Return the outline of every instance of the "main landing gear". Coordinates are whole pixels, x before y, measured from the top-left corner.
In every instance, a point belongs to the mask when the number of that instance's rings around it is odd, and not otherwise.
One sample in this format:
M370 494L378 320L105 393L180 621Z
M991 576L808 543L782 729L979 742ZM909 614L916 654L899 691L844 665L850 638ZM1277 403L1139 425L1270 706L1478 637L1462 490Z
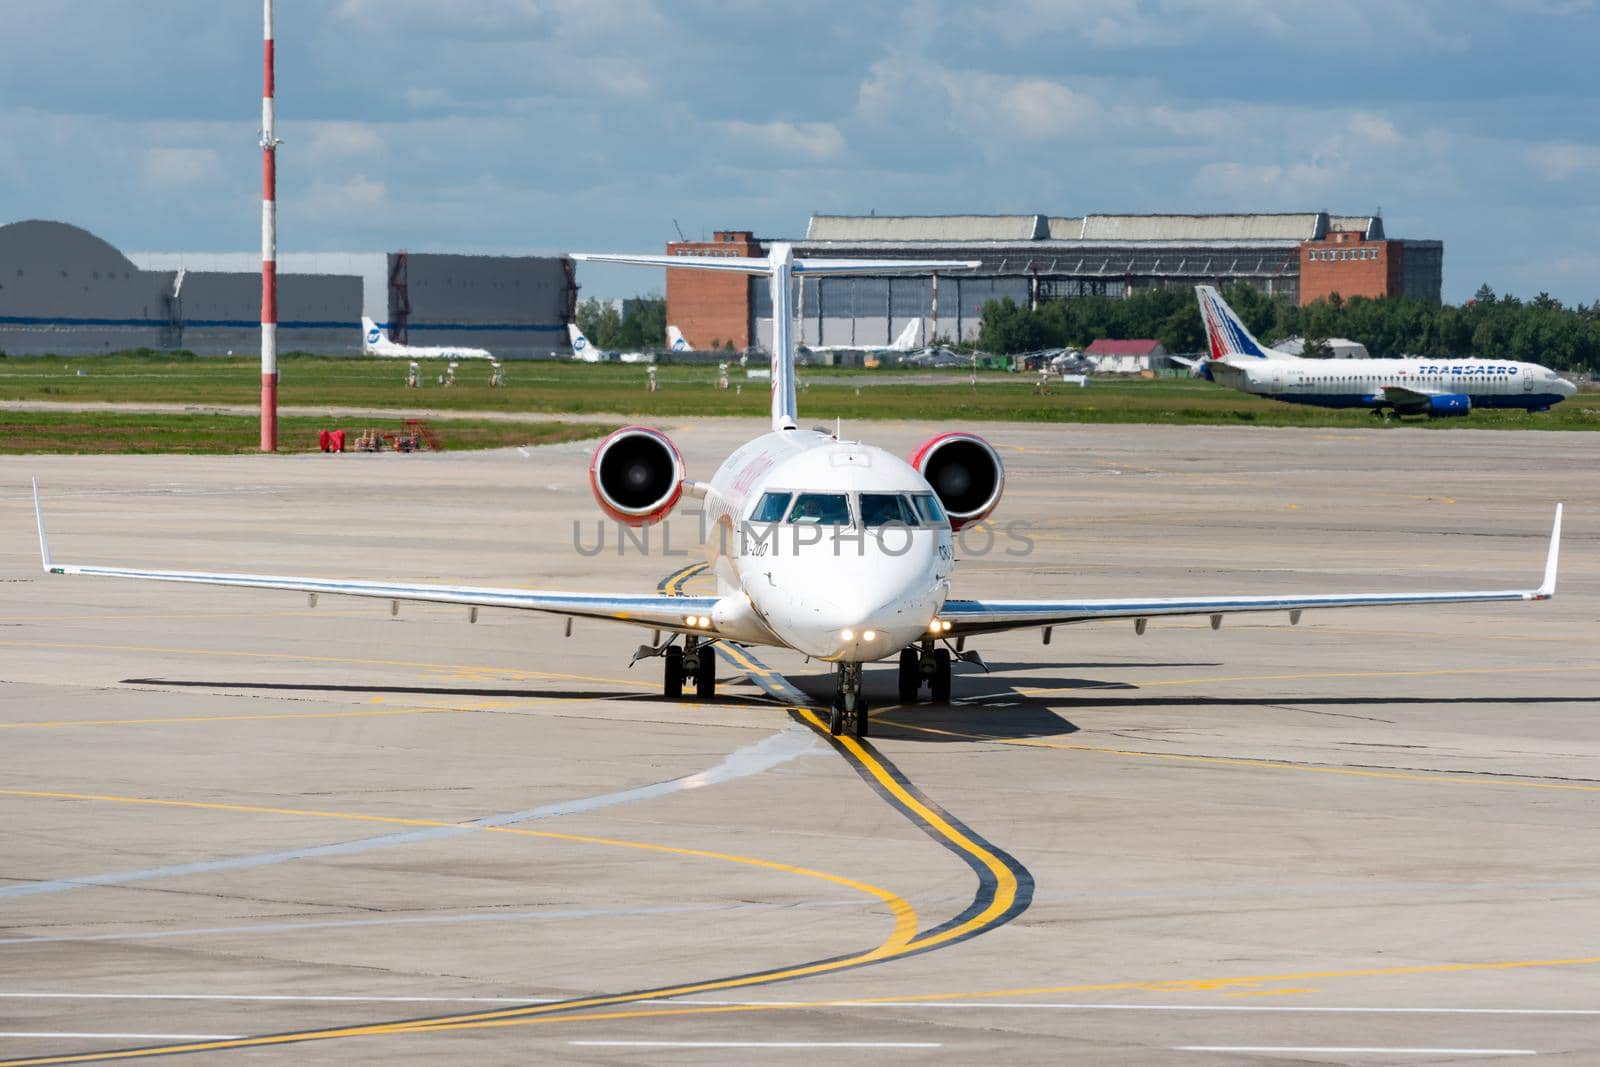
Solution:
M952 656L948 648L935 648L932 640L922 642L920 649L908 647L902 650L899 657L898 692L900 704L913 704L918 702L922 685L926 683L929 688L931 701L935 703L948 703L951 693L951 678Z
M836 675L836 690L830 711L829 730L833 736L840 736L848 727L849 735L857 739L866 737L869 732L868 706L861 686L862 676L862 663L839 663Z
M686 637L684 647L671 646L662 653L664 661L664 692L666 697L674 699L681 698L686 680L692 680L696 696L703 699L715 696L716 658L712 644L693 637Z

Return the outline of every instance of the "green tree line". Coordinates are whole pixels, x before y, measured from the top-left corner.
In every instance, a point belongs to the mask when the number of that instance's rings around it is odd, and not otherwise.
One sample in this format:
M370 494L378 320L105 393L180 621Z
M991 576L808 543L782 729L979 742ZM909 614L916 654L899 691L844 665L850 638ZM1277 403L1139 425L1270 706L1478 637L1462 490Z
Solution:
M664 349L666 345L666 301L663 297L651 296L627 300L627 314L620 313L614 303L591 298L580 303L576 309L575 320L579 328L591 343L604 350L625 350L630 351Z
M1224 286L1224 297L1254 334L1270 345L1292 336L1306 337L1308 353L1329 337L1344 337L1364 344L1372 356L1480 357L1542 363L1557 369L1600 372L1600 301L1570 308L1543 292L1528 302L1511 295L1499 296L1486 284L1465 305L1437 305L1409 297L1340 299L1338 295L1301 307L1283 296L1266 296L1243 281ZM984 305L977 346L989 352L1014 353L1053 347L1082 347L1099 338L1155 338L1170 352L1194 352L1206 345L1193 289L1137 291L1125 299L1087 297L1047 302L1033 312L1008 299Z

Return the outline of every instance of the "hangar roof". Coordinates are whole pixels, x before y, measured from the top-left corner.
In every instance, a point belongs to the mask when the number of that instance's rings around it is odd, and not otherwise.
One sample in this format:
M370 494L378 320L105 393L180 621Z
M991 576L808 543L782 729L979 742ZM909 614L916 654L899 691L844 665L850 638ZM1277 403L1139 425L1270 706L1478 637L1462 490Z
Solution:
M75 269L122 273L136 271L134 264L112 245L84 229L65 223L43 220L29 220L0 226L0 261L42 268Z
M1310 240L1318 235L1326 217L1319 212L1286 214L1128 215L1089 215L1080 220L1059 220L1065 223L1081 222L1080 233L1058 234L1054 233L1056 220L1052 219L1052 236L1068 236L1091 240L1127 240L1150 241L1189 240Z
M804 241L808 243L934 243L983 242L996 245L1038 241L1110 243L1145 242L1166 244L1239 242L1252 244L1295 243L1323 238L1330 229L1362 231L1370 240L1384 237L1381 217L1332 215L1326 212L1289 213L1173 214L1095 214L1073 217L1034 215L854 216L838 215L812 215Z
M849 216L844 215L812 215L807 230L805 241L989 241L1004 242L1034 240L1049 236L1044 215Z

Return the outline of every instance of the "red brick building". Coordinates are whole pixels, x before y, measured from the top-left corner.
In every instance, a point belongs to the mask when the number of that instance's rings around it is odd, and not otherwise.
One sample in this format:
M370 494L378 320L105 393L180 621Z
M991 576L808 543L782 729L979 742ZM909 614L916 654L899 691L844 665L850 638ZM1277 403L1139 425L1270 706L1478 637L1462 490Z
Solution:
M666 292L669 320L680 329L690 345L697 349L730 344L741 352L752 347L749 278L743 274L667 269ZM715 231L710 242L669 242L666 248L667 255L693 257L761 257L767 253L750 231Z
M1299 305L1304 306L1337 293L1343 298L1360 297L1381 298L1404 293L1404 242L1369 238L1364 231L1330 229L1321 240L1306 241L1300 247Z

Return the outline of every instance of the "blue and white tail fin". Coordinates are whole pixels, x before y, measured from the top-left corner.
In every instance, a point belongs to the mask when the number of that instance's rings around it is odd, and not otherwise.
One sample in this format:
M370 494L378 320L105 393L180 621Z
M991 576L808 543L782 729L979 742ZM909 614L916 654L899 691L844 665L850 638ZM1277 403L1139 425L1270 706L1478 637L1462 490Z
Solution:
M599 353L581 331L577 325L569 323L567 327L573 358L590 362L598 361Z
M369 317L363 316L361 320L362 326L362 342L363 352L367 354L373 354L379 351L389 340L383 330Z
M772 426L775 431L797 428L795 354L795 278L804 275L876 275L896 273L928 274L977 269L978 261L934 261L795 258L791 243L775 242L766 258L742 257L686 257L659 255L572 253L571 258L578 261L597 261L676 269L704 270L765 276L769 279L773 317L772 362Z
M1214 286L1199 285L1195 287L1207 339L1209 360L1219 361L1257 359L1279 359L1292 358L1287 354L1268 347L1259 341L1244 325Z
M695 351L677 326L669 324L666 328L666 335L670 351L677 353Z

